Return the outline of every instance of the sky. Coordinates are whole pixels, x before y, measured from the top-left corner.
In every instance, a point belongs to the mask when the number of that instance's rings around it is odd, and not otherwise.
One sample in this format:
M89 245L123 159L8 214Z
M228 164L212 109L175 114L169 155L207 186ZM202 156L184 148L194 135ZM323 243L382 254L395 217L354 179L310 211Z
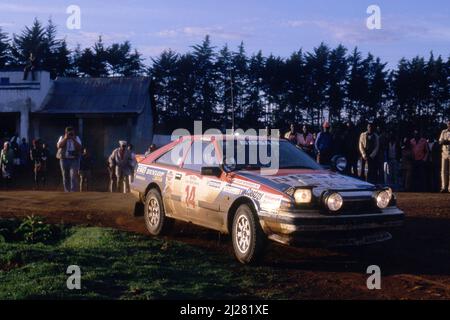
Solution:
M264 55L274 54L286 57L298 50L310 51L322 42L332 47L342 44L351 49L356 46L365 54L370 52L388 63L389 68L394 68L401 57L411 58L417 55L428 57L431 51L446 58L450 56L450 0L409 1L403 0L341 0L337 1L309 0L221 0L131 0L127 1L81 0L66 1L62 0L0 0L0 28L9 33L20 33L26 25L31 25L35 17L44 22L51 18L58 27L59 37L65 38L72 49L79 43L83 48L91 46L100 34L106 44L128 40L149 60L169 48L181 53L189 50L209 33L213 44L219 48L226 44L235 49L242 40L249 55L262 49ZM79 6L81 13L81 28L72 30L67 28L66 24L69 14L65 12L70 5ZM380 10L381 29L368 29L366 22L370 15L366 9L371 5L377 5Z

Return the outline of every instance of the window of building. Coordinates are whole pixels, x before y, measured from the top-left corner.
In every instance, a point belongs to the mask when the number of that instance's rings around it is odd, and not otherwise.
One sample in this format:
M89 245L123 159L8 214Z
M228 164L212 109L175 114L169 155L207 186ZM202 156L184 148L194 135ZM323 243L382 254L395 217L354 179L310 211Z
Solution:
M1 77L0 80L0 85L9 85L10 83L10 78L6 77Z

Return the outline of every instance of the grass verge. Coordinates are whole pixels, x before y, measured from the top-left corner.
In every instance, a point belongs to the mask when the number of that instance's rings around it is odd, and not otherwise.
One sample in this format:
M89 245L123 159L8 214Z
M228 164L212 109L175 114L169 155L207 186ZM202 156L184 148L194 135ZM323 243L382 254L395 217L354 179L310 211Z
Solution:
M89 227L70 227L59 233L60 239L47 244L39 243L33 244L22 241L0 241L0 299L171 299L286 298L277 290L267 291L270 283L275 280L270 269L263 267L248 267L238 264L231 256L208 252L180 242L152 238L107 228ZM78 265L81 269L81 290L67 290L66 282L69 275L65 273L69 265Z

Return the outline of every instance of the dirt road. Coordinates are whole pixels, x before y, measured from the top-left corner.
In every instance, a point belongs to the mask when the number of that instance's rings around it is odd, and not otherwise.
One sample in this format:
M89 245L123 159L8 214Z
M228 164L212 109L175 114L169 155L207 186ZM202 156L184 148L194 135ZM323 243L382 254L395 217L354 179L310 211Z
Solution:
M323 249L311 249L287 247L276 244L271 245L263 264L273 269L273 278L279 274L290 275L289 282L280 282L278 288L266 288L262 285L261 290L281 290L296 299L450 299L450 194L412 194L399 194L399 205L405 212L407 216L404 228L396 234L394 239L383 247L335 251ZM133 232L146 233L143 218L132 217L133 198L129 195L101 193L81 193L68 194L49 192L20 192L0 192L0 217L21 217L32 214L43 216L50 222L105 226ZM210 250L228 253L232 259L231 245L227 237L220 237L217 233L179 222L170 238ZM366 286L366 267L376 264L382 269L382 290L368 290Z

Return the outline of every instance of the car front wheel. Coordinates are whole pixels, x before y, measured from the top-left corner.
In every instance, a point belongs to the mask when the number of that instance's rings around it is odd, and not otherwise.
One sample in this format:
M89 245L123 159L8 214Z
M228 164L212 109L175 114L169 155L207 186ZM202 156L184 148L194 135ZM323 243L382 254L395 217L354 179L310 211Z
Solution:
M262 257L264 252L266 241L266 237L261 227L257 217L248 205L242 204L237 210L233 220L232 231L232 239L235 256L242 264L250 264L258 262Z
M173 224L173 220L167 217L166 218L163 202L160 193L155 189L151 189L146 195L144 216L147 229L151 235L163 235L169 231Z

